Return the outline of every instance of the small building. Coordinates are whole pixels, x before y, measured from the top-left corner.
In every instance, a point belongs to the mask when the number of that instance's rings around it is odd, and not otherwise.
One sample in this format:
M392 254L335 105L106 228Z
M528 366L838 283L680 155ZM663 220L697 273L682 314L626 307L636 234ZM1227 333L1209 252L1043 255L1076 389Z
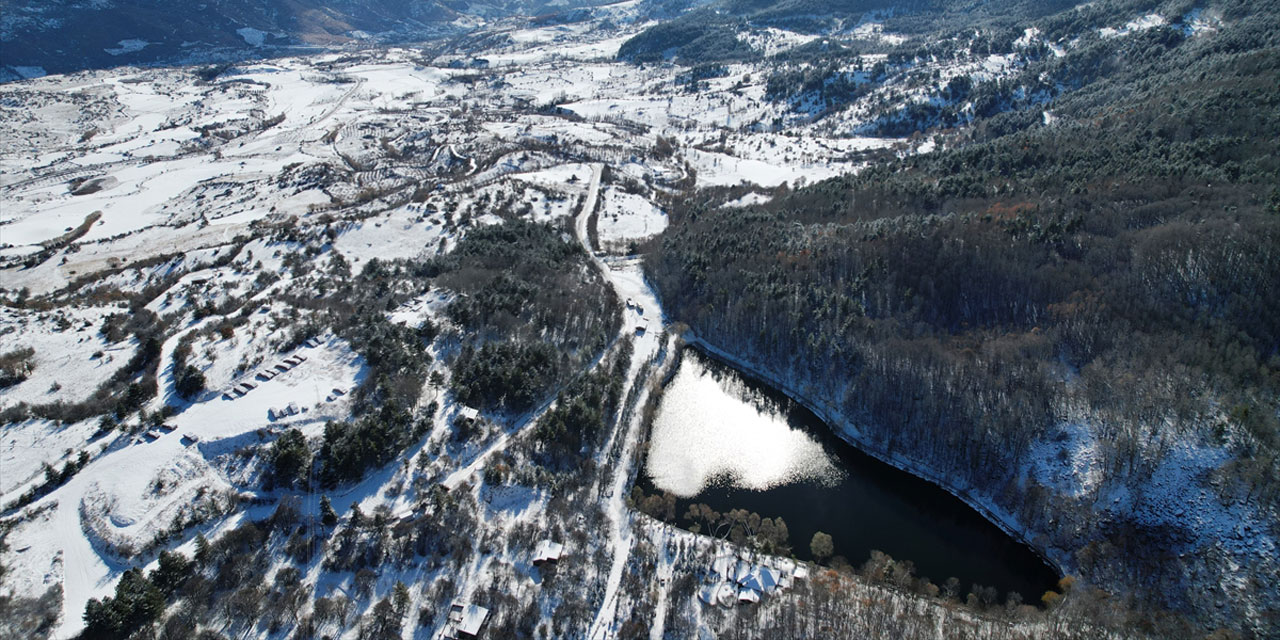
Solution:
M563 544L547 540L543 540L537 546L532 563L536 566L541 566L545 563L557 563L563 553Z
M760 602L760 594L752 589L743 588L738 591L738 601L742 604L754 604Z
M290 402L287 406L285 410L287 415L297 415L301 412L298 406L295 402Z
M479 410L472 407L464 406L460 405L458 411L458 415L472 421L479 419Z
M634 330L636 336L643 336L645 333L647 328L645 324L636 324Z
M489 610L480 606L469 604L465 605L455 602L450 609L449 619L453 624L453 634L445 634L445 638L477 638L489 614Z
M478 636L489 614L489 610L485 608L474 605L469 605L464 609L462 619L457 626L458 635L462 638L473 638Z
M332 390L332 394L337 397L341 397L345 395L345 393L342 389L338 388L333 388Z

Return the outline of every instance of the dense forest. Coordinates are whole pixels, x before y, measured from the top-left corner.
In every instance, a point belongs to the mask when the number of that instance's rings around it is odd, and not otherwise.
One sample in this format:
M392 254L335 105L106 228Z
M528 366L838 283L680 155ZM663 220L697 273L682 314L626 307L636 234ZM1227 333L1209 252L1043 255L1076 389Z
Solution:
M1255 633L1276 625L1275 558L1230 556L1216 537L1190 521L1110 508L1103 501L1117 487L1140 488L1166 471L1169 459L1190 449L1222 455L1223 462L1192 481L1211 488L1220 503L1278 535L1275 514L1280 504L1280 300L1280 148L1280 44L1275 3L1223 2L1224 28L1212 38L1186 38L1174 23L1119 42L1085 43L1054 63L1075 79L1040 110L997 111L946 138L946 150L898 160L793 192L780 190L767 205L745 210L718 207L726 199L708 191L687 197L671 208L672 225L645 265L669 312L708 344L743 359L849 420L866 447L883 455L902 457L1012 513L1035 541L1091 582L1147 602ZM1075 494L1043 485L1027 469L1045 443L1068 439L1071 424L1085 424L1096 441L1104 482ZM1045 19L1045 30L1073 28L1096 13L1129 9L1135 3L1098 3L1099 7ZM1231 571L1245 574L1243 589L1198 591L1194 579ZM1042 109L1051 108L1058 120L1045 125Z
M674 58L683 64L750 59L760 57L736 36L740 31L753 28L776 28L799 32L825 35L873 19L882 21L886 30L897 33L921 35L960 29L1007 30L1017 28L1019 35L1027 22L1056 14L1079 4L1071 0L983 2L972 0L842 0L835 2L811 0L785 0L778 2L763 0L727 0L708 5L654 25L624 43L618 53L618 59L642 63ZM1159 4L1148 0L1112 0L1080 14L1088 20L1132 14ZM866 42L866 51L892 50L893 46Z
M459 294L445 312L466 334L453 369L453 387L460 401L478 406L522 411L549 397L552 391L600 353L619 327L618 302L598 272L591 267L586 252L564 229L551 225L516 220L470 230L454 251L425 267L442 285Z

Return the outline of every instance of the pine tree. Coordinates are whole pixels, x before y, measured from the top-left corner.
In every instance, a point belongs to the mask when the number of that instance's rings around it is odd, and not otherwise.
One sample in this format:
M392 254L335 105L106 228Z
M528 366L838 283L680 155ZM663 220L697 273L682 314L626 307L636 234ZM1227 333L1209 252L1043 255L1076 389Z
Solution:
M201 533L197 533L195 541L195 558L196 562L203 566L208 562L210 555L210 545L206 537Z
M333 508L329 499L327 496L322 496L320 503L320 512L322 524L327 527L331 527L337 524L338 516Z
M406 585L401 581L397 581L394 587L393 594L394 611L402 618L408 612L408 608L410 604L410 594Z

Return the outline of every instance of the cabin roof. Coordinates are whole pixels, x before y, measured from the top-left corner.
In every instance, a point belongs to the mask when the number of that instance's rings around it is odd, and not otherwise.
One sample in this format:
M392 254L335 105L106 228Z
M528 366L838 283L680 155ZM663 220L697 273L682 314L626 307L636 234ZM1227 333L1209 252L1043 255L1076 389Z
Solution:
M537 546L533 562L538 563L550 560L554 561L559 559L563 552L563 544L549 540L542 540Z
M462 618L458 623L456 628L459 633L475 636L478 634L489 614L489 609L475 605L466 605L462 612Z

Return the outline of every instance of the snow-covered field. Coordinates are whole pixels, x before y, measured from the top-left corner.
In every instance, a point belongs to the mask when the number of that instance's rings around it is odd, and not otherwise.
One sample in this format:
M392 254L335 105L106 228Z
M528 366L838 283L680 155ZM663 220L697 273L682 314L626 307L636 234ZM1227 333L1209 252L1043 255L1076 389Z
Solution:
M667 227L667 216L663 211L643 196L624 192L614 188L609 188L604 192L602 208L599 213L598 230L601 242L606 245L650 238L661 233Z

